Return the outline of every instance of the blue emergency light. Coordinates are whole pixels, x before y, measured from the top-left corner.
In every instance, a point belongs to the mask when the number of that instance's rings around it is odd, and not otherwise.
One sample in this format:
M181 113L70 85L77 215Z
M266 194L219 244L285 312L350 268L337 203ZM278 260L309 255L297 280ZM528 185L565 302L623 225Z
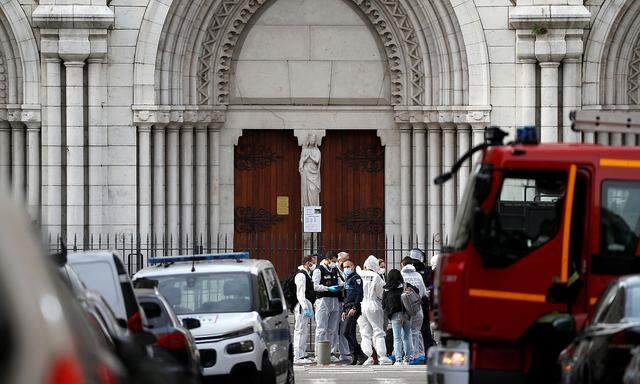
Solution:
M517 129L516 136L516 142L520 144L539 144L539 133L537 127L533 126L525 126Z
M148 262L150 265L174 263L185 262L207 261L232 260L236 260L249 259L250 257L249 252L235 252L233 253L227 253L205 254L194 255L174 256L159 257L149 258Z

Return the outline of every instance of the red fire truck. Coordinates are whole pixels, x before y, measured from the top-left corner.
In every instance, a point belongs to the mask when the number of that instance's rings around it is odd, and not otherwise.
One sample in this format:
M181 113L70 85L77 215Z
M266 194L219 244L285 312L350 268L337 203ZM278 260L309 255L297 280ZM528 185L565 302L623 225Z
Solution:
M429 383L541 383L552 383L557 373L557 356L582 326L601 293L611 280L621 275L640 272L640 148L581 144L539 144L535 128L520 129L515 143L501 144L506 134L497 128L488 128L485 133L485 143L474 148L456 163L452 171L436 179L437 185L446 182L474 152L483 151L482 160L475 168L460 205L453 232L436 269L433 310L441 343L428 351ZM573 115L575 131L622 134L634 139L633 134L640 134L640 113L611 113L581 110Z

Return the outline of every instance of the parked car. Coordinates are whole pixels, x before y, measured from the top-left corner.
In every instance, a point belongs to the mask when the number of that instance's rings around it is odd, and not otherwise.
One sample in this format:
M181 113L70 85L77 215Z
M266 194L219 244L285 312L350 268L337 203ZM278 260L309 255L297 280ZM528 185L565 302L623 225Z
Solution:
M124 367L108 349L101 345L85 318L81 309L57 276L53 265L38 246L24 214L6 200L0 198L0 266L0 339L2 343L0 350L0 383L61 384L103 384L122 383L125 376Z
M635 347L631 352L632 357L630 362L624 374L622 382L624 384L640 384L640 347Z
M109 251L89 251L72 253L67 256L69 265L73 268L86 286L102 295L109 305L118 319L125 320L129 329L135 333L143 332L147 323L146 319L136 298L131 281L117 253Z
M621 382L625 371L631 360L631 350L640 344L640 276L635 275L621 278L611 284L603 294L597 304L590 323L560 355L560 362L562 370L562 383L604 384Z
M201 374L200 363L200 355L194 339L189 330L200 327L199 319L187 318L180 321L167 301L156 289L136 289L135 292L148 320L150 331L156 336L157 341L154 345L154 356L162 362L165 368L178 383L185 384L199 383Z
M169 302L180 319L194 318L200 321L201 327L191 330L200 351L201 362L204 377L229 377L239 379L243 383L294 383L293 354L288 319L281 287L273 265L269 261L248 259L248 254L229 254L225 255L205 255L151 259L152 266L139 271L134 277L134 281L141 279L154 282L160 292Z
M68 265L67 259L62 252L54 257L61 276L73 293L76 299L84 310L86 316L102 343L106 346L116 355L126 368L128 375L128 382L134 384L172 384L178 382L171 376L172 372L161 362L153 357L151 345L157 342L156 336L148 331L144 331L135 333L129 330L127 322L122 319L117 319L110 306L100 294L87 288L73 268Z

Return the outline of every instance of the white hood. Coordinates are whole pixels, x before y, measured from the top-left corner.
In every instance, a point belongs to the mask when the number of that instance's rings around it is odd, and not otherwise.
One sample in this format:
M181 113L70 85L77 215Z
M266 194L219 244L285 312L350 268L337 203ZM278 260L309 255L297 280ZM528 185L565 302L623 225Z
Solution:
M222 335L249 327L254 326L260 322L257 312L249 312L247 313L231 313L209 314L204 314L182 315L178 316L180 320L187 318L193 318L199 320L201 324L201 327L191 330L192 335L195 337L204 337Z

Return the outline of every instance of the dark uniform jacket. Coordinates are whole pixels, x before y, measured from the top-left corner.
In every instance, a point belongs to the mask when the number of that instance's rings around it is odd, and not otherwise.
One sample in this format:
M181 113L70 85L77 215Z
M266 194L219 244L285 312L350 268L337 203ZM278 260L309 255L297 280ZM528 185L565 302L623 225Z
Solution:
M345 285L345 289L346 295L343 304L343 312L347 312L351 309L356 309L357 314L361 313L360 312L360 304L363 298L363 291L362 278L354 271L346 280Z

